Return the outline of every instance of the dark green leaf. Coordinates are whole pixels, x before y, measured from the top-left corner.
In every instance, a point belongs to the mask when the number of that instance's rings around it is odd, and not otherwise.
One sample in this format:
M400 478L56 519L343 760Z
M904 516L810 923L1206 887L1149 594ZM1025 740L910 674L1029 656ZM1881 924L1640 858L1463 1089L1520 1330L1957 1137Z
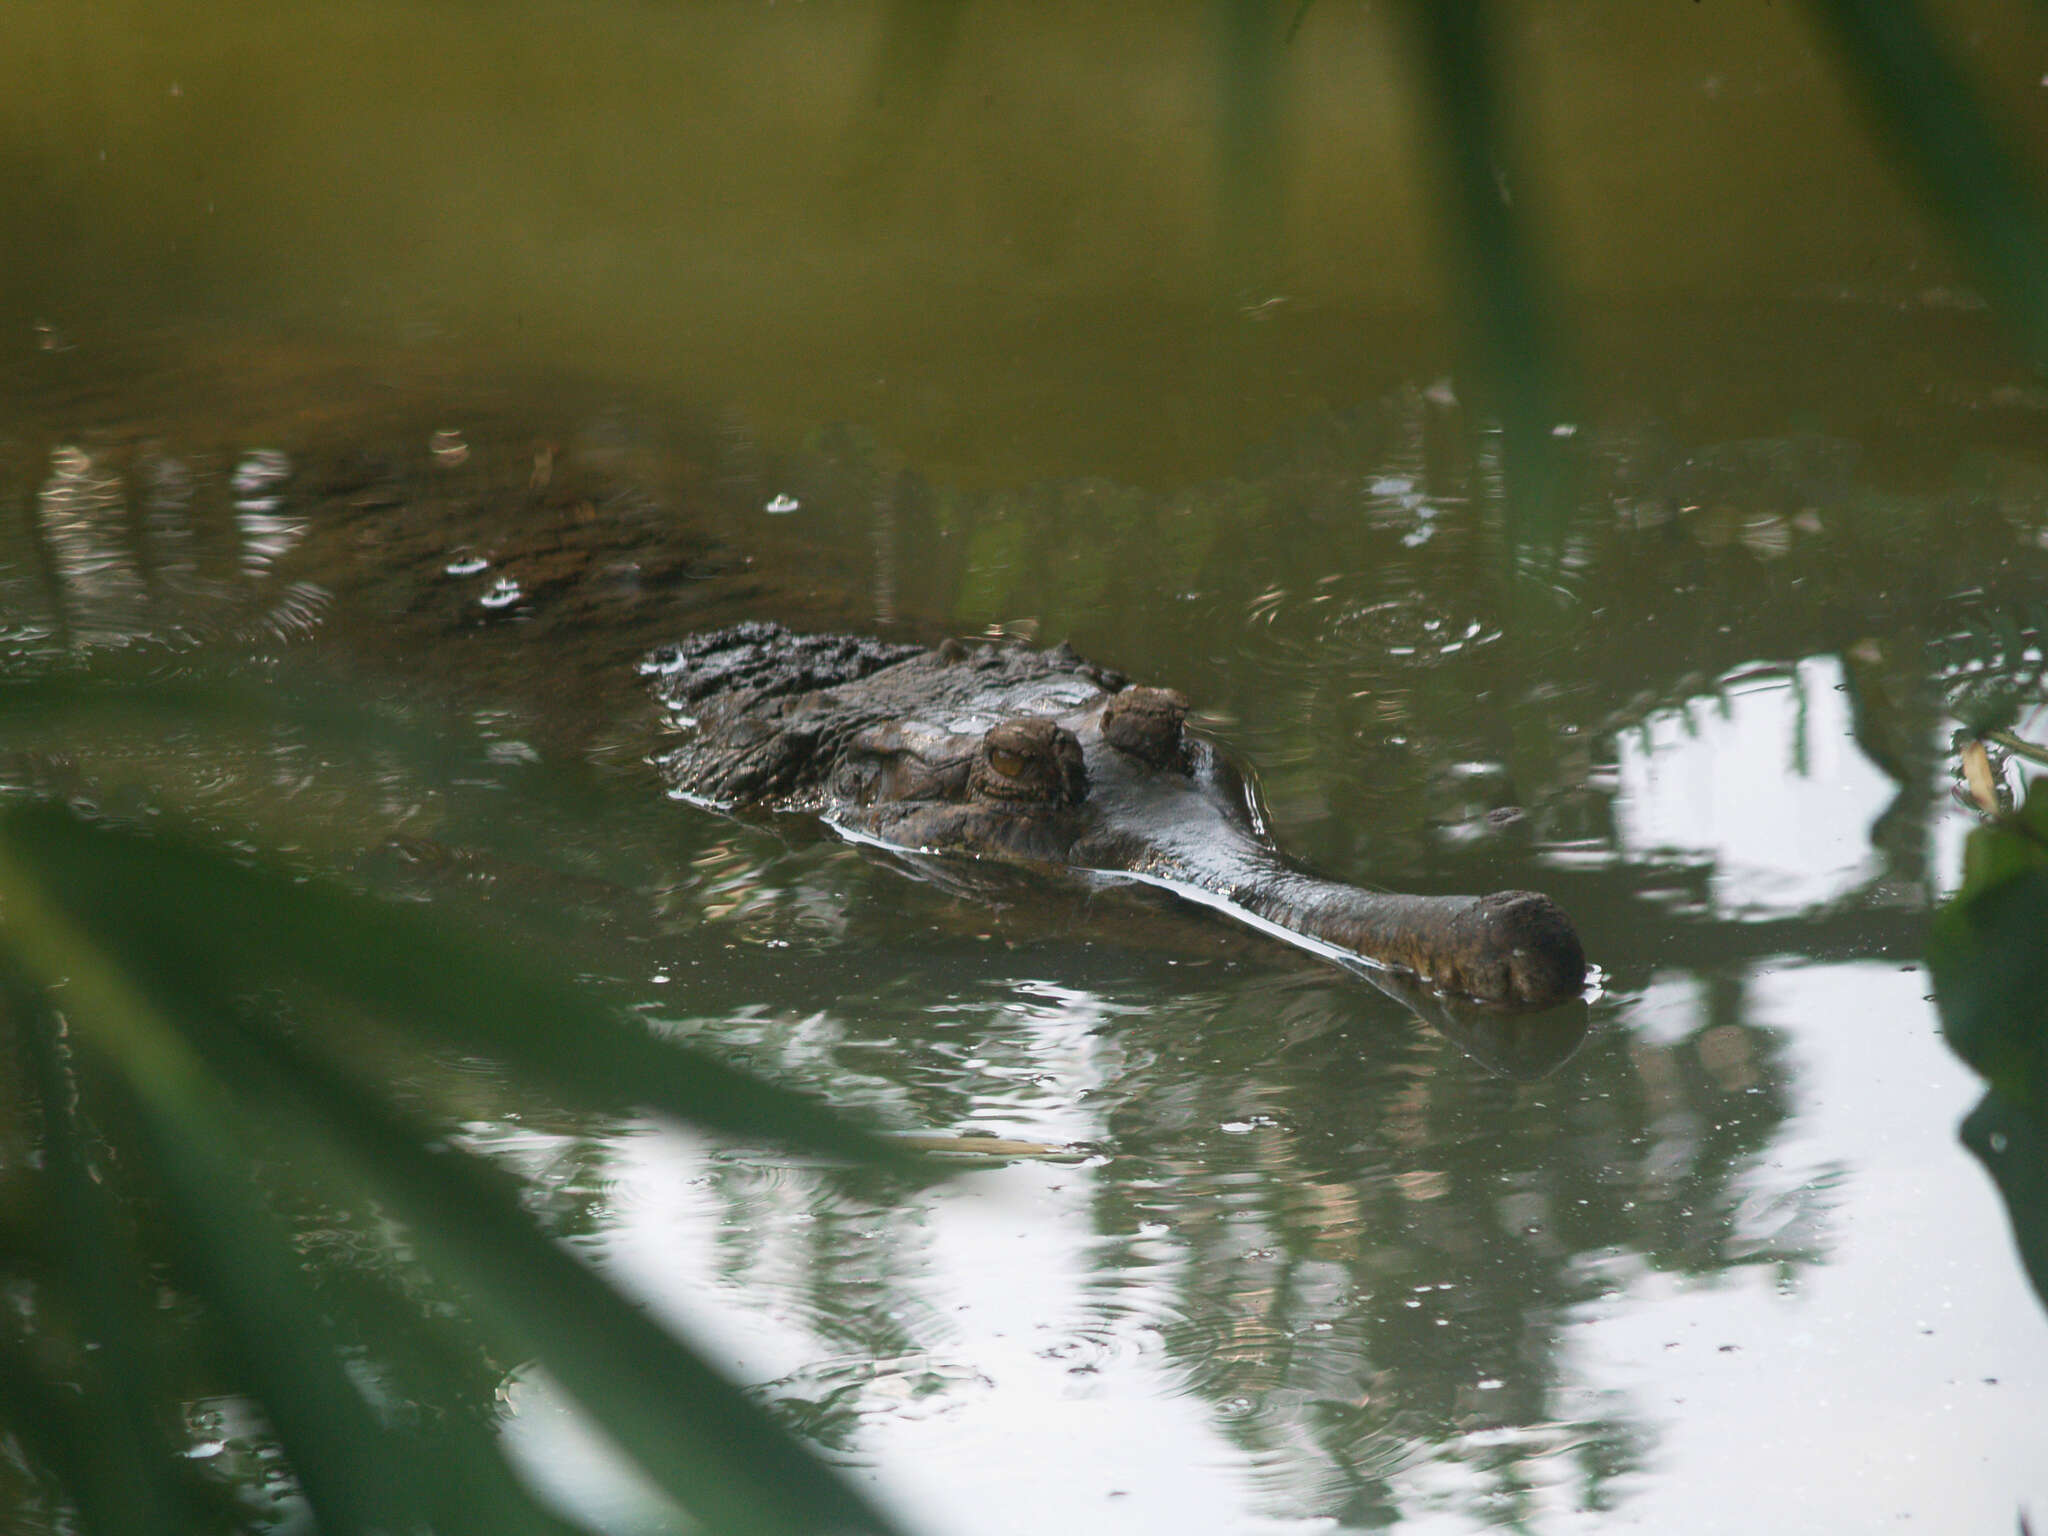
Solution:
M2016 1104L1994 1091L1985 1096L1962 1124L1962 1139L1992 1176L2006 1204L2020 1256L2039 1298L2048 1306L2048 1121L2036 1112Z
M1936 916L1927 950L1945 1035L1953 1049L1990 1085L1990 1091L1964 1123L1963 1138L1991 1173L2006 1203L2023 1262L2043 1302L2048 1304L2048 840L2041 827L2048 818L2048 798L2035 783L2021 812L1973 831L1967 848L1964 887Z
M12 846L0 848L0 884L8 913L3 942L20 971L63 989L64 1016L129 1099L145 1145L138 1150L175 1212L176 1261L190 1284L223 1322L244 1374L266 1406L302 1483L321 1512L323 1528L337 1532L397 1531L419 1526L421 1506L409 1467L346 1374L286 1232L263 1202L250 1173L253 1149L236 1139L237 1109L158 1011L128 981L123 966L66 919Z
M521 1357L535 1355L673 1496L723 1530L774 1533L889 1529L888 1523L792 1441L724 1379L535 1228L507 1178L475 1158L443 1149L439 1131L380 1103L377 1093L298 1038L236 1020L235 990L248 982L235 956L265 951L268 965L309 971L337 988L355 982L351 953L371 972L423 944L412 923L420 916L312 883L278 881L190 849L85 823L62 813L20 812L7 821L8 846L63 877L66 899L127 958L150 995L126 997L104 982L83 1003L127 1015L118 1028L104 1029L144 1111L174 1193L187 1193L181 1172L208 1167L222 1184L214 1209L180 1208L192 1230L250 1276L291 1262L289 1244L237 1195L238 1180L220 1167L219 1127L257 1108L326 1133L337 1150L328 1160L407 1224L429 1267L455 1281ZM554 1002L565 1030L587 1026L590 1005L518 957L489 957L513 968L527 998ZM200 1265L206 1297L231 1317L254 1358L268 1352L231 1280ZM72 948L70 974L93 959L56 918L45 927ZM269 1381L293 1403L307 1398L309 1382L279 1378L273 1361ZM145 1053L174 1070L146 1086L136 1082ZM415 957L449 965L448 934ZM244 1229L232 1244L219 1229L225 1211ZM295 941L298 925L323 937L317 947ZM123 1054L120 1043L138 1035L150 1050ZM789 1106L767 1103L778 1128ZM446 1002L423 973L410 979ZM760 1100L744 1123L762 1129ZM512 998L489 992L486 1002L514 1007ZM161 921L147 934L138 926L153 912ZM221 1086L238 1089L239 1113ZM329 1396L322 1417L341 1412Z
M217 1040L214 1067L241 1080L244 1092L298 1122L318 1125L383 1208L405 1222L428 1267L460 1285L476 1315L521 1358L534 1356L673 1498L720 1531L785 1536L834 1531L888 1532L892 1525L777 1427L720 1374L538 1230L519 1204L517 1182L478 1158L446 1147L434 1128L391 1108L301 1042L268 1029L243 1027Z
M75 1390L54 1384L36 1353L17 1340L0 1333L0 1420L36 1466L70 1493L88 1526L117 1533L149 1528L122 1524L124 1500L102 1498L103 1490L95 1474L97 1437Z
M1937 915L1927 948L1946 1039L1961 1057L2001 1094L2048 1117L2048 869L2037 862L2015 867L1981 889L1961 895ZM2024 846L2013 834L2001 832L1998 848L2010 851Z
M233 862L191 843L88 825L65 813L37 807L9 815L0 836L48 876L74 920L91 928L131 964L146 964L169 992L227 985L314 984L354 1006L520 1068L567 1100L611 1111L636 1103L729 1134L782 1141L930 1176L930 1163L829 1113L815 1097L771 1085L647 1033L532 953L472 933L428 910L391 905L319 880L296 880Z
M0 982L8 1013L25 1042L40 1102L53 1205L65 1215L56 1237L61 1247L62 1293L77 1321L80 1375L77 1414L96 1451L86 1484L66 1480L95 1530L141 1536L180 1529L184 1522L169 1477L182 1447L173 1446L158 1415L164 1395L143 1325L148 1315L141 1284L104 1177L77 1114L77 1089L55 1016L41 995L10 969Z

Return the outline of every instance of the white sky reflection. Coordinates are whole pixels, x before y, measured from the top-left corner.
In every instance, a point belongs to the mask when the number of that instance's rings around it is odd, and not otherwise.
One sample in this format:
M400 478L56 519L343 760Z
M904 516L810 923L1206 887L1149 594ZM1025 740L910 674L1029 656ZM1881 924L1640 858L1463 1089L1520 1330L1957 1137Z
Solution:
M1786 1033L1798 1091L1794 1114L1764 1155L1758 1181L1794 1187L1836 1164L1847 1174L1829 1189L1822 1263L1801 1267L1781 1289L1776 1266L1738 1268L1704 1284L1637 1268L1615 1300L1584 1309L1566 1338L1566 1372L1584 1392L1623 1391L1654 1428L1644 1469L1617 1484L1618 1507L1605 1516L1558 1509L1541 1528L1552 1533L1638 1528L1680 1535L1777 1531L2009 1532L2021 1505L2048 1515L2048 1321L2021 1274L2003 1210L1988 1179L1958 1142L1955 1129L1982 1089L1940 1040L1923 969L1866 963L1776 970L1753 978L1749 1020ZM1449 1519L1403 1527L1428 1532L1475 1529Z
M1866 833L1893 798L1898 787L1864 757L1853 741L1840 664L1833 656L1802 660L1790 673L1778 668L1727 681L1719 698L1704 697L1651 717L1642 729L1618 737L1620 793L1616 809L1618 843L1629 857L1670 854L1710 857L1717 863L1713 883L1716 909L1732 912L1792 912L1840 896L1875 872Z
M1683 1536L1776 1531L2011 1531L2021 1506L2048 1520L2048 1319L2026 1284L1996 1192L1955 1135L1980 1086L1941 1042L1922 967L1870 962L1765 966L1738 978L1742 1033L1778 1041L1787 1117L1736 1177L1730 1254L1768 1256L1699 1276L1654 1268L1636 1249L1580 1255L1612 1288L1562 1321L1545 1423L1522 1429L1530 1530L1560 1536L1638 1529ZM1333 1520L1275 1518L1271 1489L1288 1483L1231 1435L1166 1340L1183 1299L1185 1251L1166 1218L1155 1235L1100 1232L1102 1184L1116 1168L1022 1164L962 1176L849 1234L811 1170L756 1153L733 1159L687 1133L651 1128L617 1139L600 1251L609 1270L748 1383L792 1382L804 1402L851 1384L860 1409L852 1476L931 1535L1338 1532ZM1820 658L1660 716L1620 746L1617 822L1626 854L1711 858L1722 910L1791 912L1850 891L1874 870L1866 834L1895 789L1854 747L1837 664ZM1144 1063L1126 1060L1116 1006L1085 991L1021 980L986 1009L961 1081L977 1129L1047 1140L1110 1139L1100 1105ZM511 1438L524 1466L573 1508L616 1529L634 1528L633 1498L544 1392L522 1382ZM1392 1474L1403 1536L1488 1531L1470 1458L1483 1442L1450 1440ZM1712 984L1676 969L1615 1000L1618 1028L1643 1052L1691 1054L1713 1071ZM835 1277L809 1235L831 1219L853 1280L900 1314L916 1355L861 1355L817 1336L813 1293ZM1639 1461L1606 1484L1607 1509L1583 1508L1572 1437L1606 1417L1640 1431ZM1938 817L1946 867L1965 816ZM746 1252L721 1268L721 1243Z
M1769 969L1750 978L1749 1021L1784 1034L1796 1088L1793 1112L1743 1182L1762 1209L1817 1184L1816 1264L1741 1266L1704 1280L1652 1270L1630 1253L1614 1262L1615 1296L1577 1310L1562 1334L1555 1408L1563 1416L1618 1397L1647 1435L1642 1467L1613 1481L1609 1511L1585 1511L1561 1457L1554 1483L1532 1462L1540 1532L1751 1533L1776 1530L2008 1531L2021 1504L2048 1513L2048 1462L2039 1445L2048 1416L2048 1326L2016 1263L2002 1207L1954 1132L1979 1087L1941 1042L1921 968L1875 963ZM896 1294L908 1293L927 1352L911 1364L955 1381L927 1412L864 1414L854 1475L925 1533L1336 1531L1330 1522L1262 1517L1256 1471L1162 1348L1148 1305L1166 1306L1174 1288L1170 1255L1146 1279L1123 1260L1112 1315L1102 1309L1090 1167L1021 1165L965 1176L925 1194L889 1239L916 1247L896 1257ZM734 1212L705 1182L715 1154L695 1137L662 1129L622 1139L614 1189L620 1224L603 1242L609 1269L746 1381L768 1381L818 1364L821 1348L772 1252L749 1264L737 1283L715 1265L721 1228ZM633 1500L545 1395L522 1390L515 1444L540 1481L585 1515L630 1530ZM1408 1533L1478 1533L1456 1460L1423 1459L1397 1478ZM753 1191L746 1218L775 1244L790 1242L798 1214ZM1684 1037L1688 987L1653 988L1656 1039ZM807 1180L793 1177L784 1191L800 1205Z
M1170 1297L1171 1268L1161 1265L1148 1282L1126 1256L1117 1264L1113 1303L1097 1287L1094 1168L1024 1163L963 1175L917 1196L911 1219L877 1227L876 1242L914 1242L916 1252L890 1255L891 1297L907 1295L921 1354L889 1365L949 1383L938 1397L894 1413L864 1392L853 1477L921 1532L1037 1536L1048 1531L1135 1529L1252 1532L1300 1527L1260 1518L1245 1453L1219 1431L1211 1403L1189 1390L1146 1308ZM615 1143L613 1206L620 1222L601 1243L607 1270L742 1381L761 1384L819 1367L821 1348L798 1292L811 1259L797 1236L814 1186L801 1175L786 1182L787 1210L756 1184L747 1190L743 1217L763 1238L739 1282L717 1272L720 1233L734 1212L706 1180L713 1149L687 1132L653 1129ZM1024 983L1007 1009L1019 1026L1005 1038L1057 1076L1057 1091L1036 1115L1025 1104L974 1116L976 1126L1006 1135L1082 1141L1105 1132L1084 1101L1115 1063L1103 1060L1097 1032L1108 1011L1090 994ZM613 1482L605 1452L544 1391L523 1391L509 1439L528 1477L589 1520L631 1525L638 1498Z

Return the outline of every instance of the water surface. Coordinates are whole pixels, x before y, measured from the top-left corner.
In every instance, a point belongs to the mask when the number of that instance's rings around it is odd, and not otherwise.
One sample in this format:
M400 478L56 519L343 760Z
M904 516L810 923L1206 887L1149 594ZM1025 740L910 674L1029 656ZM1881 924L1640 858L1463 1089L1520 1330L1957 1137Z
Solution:
M2010 1529L2016 1507L2047 1510L2048 1337L1989 1185L1954 1137L1977 1084L1940 1041L1918 950L1971 818L1953 797L1955 718L1993 681L2038 699L2048 511L2042 392L1891 182L1814 43L1791 17L1601 8L1518 23L1583 386L1570 543L1540 589L1510 576L1492 438L1463 400L1429 240L1399 53L1372 10L1320 4L1278 57L1284 145L1266 201L1219 211L1216 34L1173 6L1119 15L972 7L926 76L890 74L887 7L310 8L272 26L164 9L22 7L9 17L0 204L45 233L0 280L0 667L315 668L465 744L449 778L293 731L6 733L6 791L176 816L564 945L593 986L665 1031L894 1127L1075 1144L1082 1159L973 1170L926 1193L645 1123L578 1122L477 1068L451 1097L470 1141L531 1175L548 1221L923 1531L1535 1530ZM1543 888L1573 911L1603 976L1583 1044L1544 1077L1504 1076L1356 978L1151 893L889 859L791 821L735 820L666 800L646 759L662 740L631 663L658 640L746 616L925 640L986 633L1054 641L1195 699L1202 727L1255 764L1279 841L1327 874L1404 889ZM528 1368L485 1383L536 1482L624 1530L661 1519ZM2034 23L1959 6L1967 61L2008 106L2044 76ZM901 77L900 120L868 102Z

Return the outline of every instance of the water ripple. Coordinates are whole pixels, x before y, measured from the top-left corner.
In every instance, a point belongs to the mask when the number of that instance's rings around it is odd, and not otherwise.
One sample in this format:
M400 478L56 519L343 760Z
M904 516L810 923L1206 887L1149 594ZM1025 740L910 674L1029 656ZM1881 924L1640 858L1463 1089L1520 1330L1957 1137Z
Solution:
M752 1387L748 1393L790 1429L828 1449L842 1465L869 1465L869 1459L853 1451L864 1430L882 1420L920 1421L956 1412L969 1400L994 1389L992 1380L971 1365L922 1351L891 1357L843 1356L812 1363L783 1377Z

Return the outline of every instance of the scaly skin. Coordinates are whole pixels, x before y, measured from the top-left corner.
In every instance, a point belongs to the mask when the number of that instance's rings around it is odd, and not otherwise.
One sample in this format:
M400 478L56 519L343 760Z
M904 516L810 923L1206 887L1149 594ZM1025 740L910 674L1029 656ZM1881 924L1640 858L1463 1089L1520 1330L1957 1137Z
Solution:
M1214 745L1185 731L1186 699L1168 690L1135 687L1066 650L895 647L848 637L795 636L773 625L750 625L690 639L649 659L656 690L695 730L661 765L678 793L724 806L811 810L841 829L900 848L1018 858L1155 882L1315 948L1412 974L1442 993L1516 1011L1549 1008L1582 994L1587 962L1570 920L1550 898L1528 890L1443 898L1368 891L1299 871L1255 828L1246 781Z

